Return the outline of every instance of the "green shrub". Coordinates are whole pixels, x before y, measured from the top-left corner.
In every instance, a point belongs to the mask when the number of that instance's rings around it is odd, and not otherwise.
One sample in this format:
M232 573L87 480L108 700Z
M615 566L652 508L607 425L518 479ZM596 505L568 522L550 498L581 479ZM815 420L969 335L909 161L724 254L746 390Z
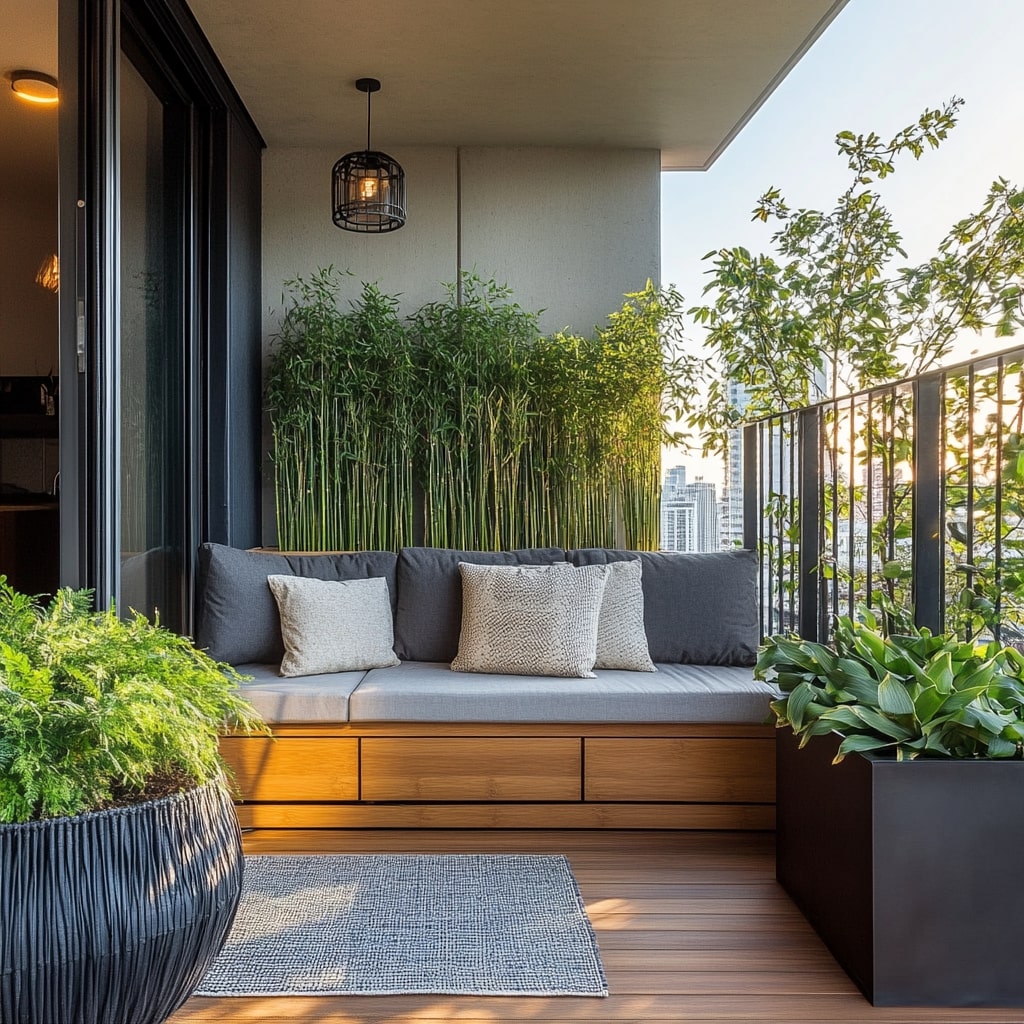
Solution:
M272 421L278 542L283 549L397 549L421 535L426 545L497 549L543 545L654 548L658 546L661 444L672 436L666 425L694 368L679 353L683 299L671 289L646 288L630 295L594 337L540 336L536 315L514 303L509 288L465 272L442 300L424 305L405 322L398 319L397 300L366 284L347 312L338 308L339 278L331 268L289 283L290 296L268 369L267 402Z
M12 589L0 575L0 822L6 823L82 813L118 800L144 799L154 778L182 789L221 777L222 767L218 752L218 732L229 726L251 731L262 726L249 704L234 692L235 673L194 648L188 639L152 624L140 615L121 621L113 611L94 612L89 591L61 590L46 607Z
M910 629L906 635L881 635L875 615L862 609L863 622L840 616L836 623L834 648L793 637L773 636L763 644L755 670L756 677L776 683L785 695L771 704L779 727L791 727L803 746L810 737L833 733L843 737L836 761L855 751L889 751L899 760L925 756L948 758L1024 758L1024 655L1012 648L964 642L949 634L933 635L925 629Z

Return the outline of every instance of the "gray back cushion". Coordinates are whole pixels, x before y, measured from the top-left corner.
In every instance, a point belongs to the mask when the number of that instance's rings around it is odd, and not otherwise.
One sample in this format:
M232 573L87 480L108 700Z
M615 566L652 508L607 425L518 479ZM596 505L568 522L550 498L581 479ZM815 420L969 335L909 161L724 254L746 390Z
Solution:
M396 553L371 551L346 554L282 554L246 551L208 542L202 545L199 552L196 611L196 644L217 660L236 665L249 662L279 663L284 653L278 609L267 580L269 575L291 575L334 581L381 577L387 580L394 612L396 597Z
M395 622L395 651L403 660L438 662L451 662L457 654L462 617L462 584L458 565L460 561L481 565L549 564L566 559L566 552L561 548L535 548L500 552L472 551L424 547L406 547L399 553L397 566L398 600Z
M705 553L648 552L606 549L577 549L567 554L575 565L599 564L626 559L641 559L644 603L644 624L651 658L654 662L745 666L754 665L760 637L757 601L757 558L753 551L742 549Z

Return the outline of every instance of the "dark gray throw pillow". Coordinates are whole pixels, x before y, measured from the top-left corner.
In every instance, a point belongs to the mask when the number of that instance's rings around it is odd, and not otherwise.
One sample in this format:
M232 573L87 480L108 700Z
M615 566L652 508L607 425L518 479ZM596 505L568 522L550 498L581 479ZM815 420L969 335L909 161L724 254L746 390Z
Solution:
M753 551L742 549L704 553L648 552L597 548L569 551L568 558L576 565L599 564L637 558L642 562L642 587L644 599L644 623L650 655L654 662L746 666L755 664L759 638L759 620L757 604L757 558Z
M500 552L472 551L426 547L406 547L398 555L398 601L395 619L395 651L402 660L450 662L457 656L462 618L462 582L458 562L486 565L549 564L566 559L562 548L536 548Z
M218 544L206 543L199 550L196 616L196 644L217 660L233 664L256 663L279 663L285 653L277 605L267 580L270 575L288 575L335 581L383 577L387 580L393 611L395 606L397 555L391 552L358 552L347 554L282 554L241 550Z

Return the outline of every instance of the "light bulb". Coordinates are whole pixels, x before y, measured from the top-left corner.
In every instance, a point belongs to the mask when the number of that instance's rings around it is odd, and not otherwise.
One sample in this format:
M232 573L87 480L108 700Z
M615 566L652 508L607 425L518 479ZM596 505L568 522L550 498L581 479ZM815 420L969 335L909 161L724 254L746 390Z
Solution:
M378 196L378 178L374 177L364 177L359 180L359 195L361 200L367 202L376 200Z

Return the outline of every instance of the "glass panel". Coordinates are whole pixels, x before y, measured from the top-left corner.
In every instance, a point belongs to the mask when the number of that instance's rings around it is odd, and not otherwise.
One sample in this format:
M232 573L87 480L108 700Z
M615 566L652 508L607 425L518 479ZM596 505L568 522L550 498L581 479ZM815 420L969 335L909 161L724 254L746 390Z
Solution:
M135 609L171 628L180 628L183 617L182 588L186 534L184 465L186 452L184 354L182 323L182 200L176 174L169 111L129 59L121 55L121 243L120 458L121 610Z

